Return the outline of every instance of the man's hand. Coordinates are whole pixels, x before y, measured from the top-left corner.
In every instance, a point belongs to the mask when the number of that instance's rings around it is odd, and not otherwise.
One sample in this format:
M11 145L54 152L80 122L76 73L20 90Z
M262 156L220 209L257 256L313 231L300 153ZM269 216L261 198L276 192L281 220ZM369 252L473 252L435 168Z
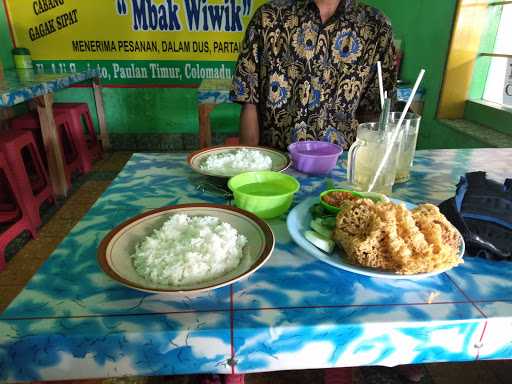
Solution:
M242 108L240 118L240 145L248 145L257 146L259 143L259 135L260 137L257 107L255 104L244 103L246 104L242 104Z

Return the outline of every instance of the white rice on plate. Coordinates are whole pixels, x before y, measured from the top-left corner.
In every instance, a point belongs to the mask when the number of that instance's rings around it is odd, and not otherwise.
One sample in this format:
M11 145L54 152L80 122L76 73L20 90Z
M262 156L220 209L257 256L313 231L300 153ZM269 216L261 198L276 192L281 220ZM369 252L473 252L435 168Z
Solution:
M233 270L239 265L243 255L243 248L247 243L247 239L228 223L223 222L218 218L210 216L189 216L185 214L175 214L166 221L161 228L157 229L138 244L132 257L133 264L137 273L144 278L158 284L177 286L200 283L214 279Z
M245 148L234 151L214 154L207 157L205 161L199 167L204 171L225 175L232 175L243 172L252 171L264 171L272 169L272 159L267 155L258 150Z

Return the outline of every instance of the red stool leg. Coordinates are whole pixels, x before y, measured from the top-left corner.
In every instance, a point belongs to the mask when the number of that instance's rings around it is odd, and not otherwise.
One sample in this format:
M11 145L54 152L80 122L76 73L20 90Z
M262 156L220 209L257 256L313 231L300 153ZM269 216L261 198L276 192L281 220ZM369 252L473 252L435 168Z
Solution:
M15 203L15 197L10 187L10 183L8 182L4 173L0 168L0 223L4 223L13 221L20 215L20 211L19 207Z
M19 216L21 212L18 206L14 206L10 204L8 204L0 203L0 223L4 223L14 221Z
M86 120L87 127L91 141L91 145L88 146L92 158L95 159L101 158L103 150L100 142L97 137L90 113L88 108L84 115Z
M4 231L0 233L0 271L4 269L6 264L5 257L5 250L9 243L25 230L29 232L33 238L36 238L36 229L29 217L26 207L24 207L22 202L19 198L21 193L17 184L9 168L3 153L0 152L0 171L2 181L6 184L5 187L9 189L14 199L14 203L19 214L15 218L16 221L12 224Z
M55 116L56 125L59 133L59 137L64 164L67 182L69 187L71 187L73 173L82 173L83 171L81 166L80 145L76 140L73 131L73 123L69 114L65 113L57 113Z
M39 208L45 201L54 199L53 193L41 159L38 152L33 136L30 132L12 131L0 135L0 145L19 191L19 199L22 207L26 208L35 228L41 224L41 219L39 213ZM33 169L37 176L41 180L42 187L38 188L33 187L35 183L30 180L27 168L22 153L26 147L33 165Z
M71 126L74 140L81 159L81 165L83 173L88 173L92 168L92 163L94 159L102 157L101 156L102 151L100 143L97 138L87 103L57 103L53 106L58 113L64 113L68 115L71 122ZM86 137L88 135L83 130L87 130L90 141L88 141Z
M9 125L11 129L16 130L27 130L31 131L37 144L40 155L44 163L46 169L48 169L46 154L39 119L36 113L32 112L29 112L22 115L18 116L10 121Z
M228 374L224 376L224 384L244 384L245 382L245 375L243 374Z
M227 139L226 137L224 144L227 145L238 145L240 144L240 140L239 137L228 137Z

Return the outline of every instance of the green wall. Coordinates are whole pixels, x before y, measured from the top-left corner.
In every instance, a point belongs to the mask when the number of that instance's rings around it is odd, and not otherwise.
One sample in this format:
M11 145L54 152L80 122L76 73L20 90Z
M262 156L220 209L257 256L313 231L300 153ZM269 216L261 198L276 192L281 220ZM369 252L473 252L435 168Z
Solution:
M12 46L11 37L10 39L9 29L7 21L5 14L4 6L2 4L0 7L0 59L4 67L8 68L13 66L13 61L11 53Z
M456 0L365 0L365 2L382 10L392 21L397 38L402 39L402 48L405 52L401 73L401 79L413 82L422 67L427 70L423 85L427 90L419 143L420 148L440 148L474 146L473 142L465 142L463 137L436 121L435 118L456 4ZM196 98L196 91L192 89L160 88L105 88L104 93L108 127L111 133L196 133L198 129ZM212 123L214 131L233 132L237 131L239 110L238 105L221 105L212 114ZM3 6L0 11L0 57L5 67L12 67L12 59L10 54L11 44ZM91 89L76 88L57 93L56 100L88 100L92 108Z
M443 148L463 145L460 141L460 136L454 137L452 131L438 123L435 119L450 39L456 5L456 0L365 0L365 2L382 10L391 20L396 37L402 40L402 48L404 55L400 79L414 83L421 68L427 69L422 85L426 90L425 104L418 146L422 148Z

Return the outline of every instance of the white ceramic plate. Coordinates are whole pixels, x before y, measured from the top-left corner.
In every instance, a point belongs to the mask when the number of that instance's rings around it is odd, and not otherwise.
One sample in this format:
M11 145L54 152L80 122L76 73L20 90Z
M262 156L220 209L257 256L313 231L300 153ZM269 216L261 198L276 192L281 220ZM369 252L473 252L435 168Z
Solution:
M231 284L252 274L264 264L270 257L274 248L275 238L268 224L251 213L232 207L209 204L185 204L162 208L144 213L129 220L114 229L102 240L98 252L98 262L105 273L118 282L131 288L143 291L159 293L186 294L203 292ZM136 273L130 257L134 253L135 245L158 228L172 215L179 213L187 214L191 216L214 216L230 224L249 240L243 251L243 257L238 267L232 271L218 278L198 284L174 286L157 284L143 278Z
M372 277L391 279L400 279L417 280L440 274L452 268L438 270L433 272L410 275L402 275L387 271L376 269L361 267L351 264L346 261L346 255L343 249L337 246L332 254L327 254L309 242L303 235L305 231L310 229L309 224L311 220L310 207L318 202L318 197L312 197L305 200L294 208L289 214L287 220L287 224L290 235L298 245L311 255L320 260L332 266L351 272ZM404 203L408 209L413 209L415 205L400 200L392 199L393 203ZM459 254L462 259L465 251L465 245L461 235L461 242Z
M271 158L272 162L272 171L280 172L283 171L289 167L291 163L289 158L286 154L272 148L247 146L235 145L237 146L220 146L207 148L191 153L188 158L188 163L195 172L208 176L227 178L234 176L239 173L243 173L243 171L230 174L224 174L213 172L209 172L201 169L201 165L209 156L224 153L234 152L241 149L252 149L257 150Z

